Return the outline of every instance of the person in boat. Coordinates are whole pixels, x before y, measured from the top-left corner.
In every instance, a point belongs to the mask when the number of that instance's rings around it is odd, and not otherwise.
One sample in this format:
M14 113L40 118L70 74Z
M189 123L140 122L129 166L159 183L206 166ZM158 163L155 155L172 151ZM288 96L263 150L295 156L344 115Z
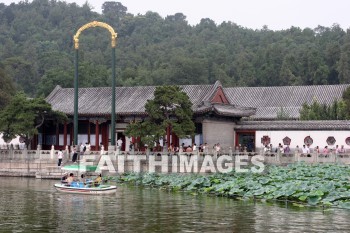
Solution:
M83 174L81 174L81 177L80 182L83 182L85 185L86 181L86 176Z
M74 180L74 174L72 173L71 172L69 176L66 180L66 181L69 186Z
M68 183L66 181L68 177L68 173L64 173L61 179L61 183Z
M85 174L81 174L79 182L80 181L82 184L83 182L84 187L91 187L92 181L90 179L86 178L86 175Z
M102 180L102 176L100 173L99 176L94 180L94 184L95 186L99 186L101 184Z

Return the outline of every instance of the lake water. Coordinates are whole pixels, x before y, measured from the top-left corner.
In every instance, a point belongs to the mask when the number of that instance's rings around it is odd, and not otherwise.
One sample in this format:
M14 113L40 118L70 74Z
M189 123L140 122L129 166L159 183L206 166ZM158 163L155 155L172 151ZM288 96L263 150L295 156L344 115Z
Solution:
M201 232L293 232L297 233L304 232L350 232L350 210L331 209L324 211L319 208L301 208L283 204L238 201L222 197L196 196L184 193L175 193L154 189L126 186L119 186L116 194L104 196L93 196L61 193L56 191L52 185L58 181L48 180L38 180L31 178L14 178L0 177L0 232L115 232Z

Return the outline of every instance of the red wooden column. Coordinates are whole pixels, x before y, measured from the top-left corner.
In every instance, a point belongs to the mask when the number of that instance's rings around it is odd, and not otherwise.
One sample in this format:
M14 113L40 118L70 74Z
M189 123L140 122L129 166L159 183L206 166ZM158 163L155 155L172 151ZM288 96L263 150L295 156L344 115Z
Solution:
M170 142L170 126L168 125L166 130L167 136L167 140L166 138L167 142L167 147L169 148L171 143Z
M179 137L178 139L177 135L174 135L176 134L172 132L172 142L174 145L175 146L179 146Z
M59 145L59 124L57 124L56 127L56 140L55 145L57 149Z
M99 122L100 121L96 120L95 127L95 150L97 150L98 152L99 148Z
M63 145L64 143L64 149L67 144L67 124L65 121L64 126L64 141Z
M142 151L143 147L142 148L140 141L141 143L141 137L136 137L135 140L134 144L136 149L136 145L137 143L137 147L138 151Z
M38 136L40 135L36 135L33 137L33 141L32 139L30 146L32 147L29 147L35 150L37 149L38 141Z
M73 135L73 128L75 127L70 127L70 145L72 145L77 146L75 145L74 144L74 135L73 137L74 133Z
M90 120L88 120L88 143L91 144L90 142L91 142L90 138L91 134L90 129Z

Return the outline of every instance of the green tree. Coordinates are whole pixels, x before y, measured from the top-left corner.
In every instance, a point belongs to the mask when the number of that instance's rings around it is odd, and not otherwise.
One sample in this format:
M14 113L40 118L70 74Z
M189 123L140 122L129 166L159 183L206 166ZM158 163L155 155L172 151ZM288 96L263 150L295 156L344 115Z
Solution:
M300 110L300 119L303 120L343 120L347 119L346 108L346 101L342 100L334 100L332 104L331 105L321 104L316 101L318 100L313 100L313 102L309 105L305 102Z
M6 74L4 70L0 68L0 109L2 109L8 104L11 99L11 98L15 93L15 89L14 85L12 81Z
M283 107L280 107L279 111L277 113L277 119L280 120L287 120L291 117L290 116L285 110Z
M74 87L73 86L74 74L72 69L68 70L63 70L59 68L55 68L47 71L45 75L41 78L41 80L38 85L37 94L39 96L48 96L57 85L59 85L64 88Z
M350 118L350 87L348 87L343 93L342 97L344 105L343 104L345 115L348 117L346 118Z
M342 47L340 55L340 58L338 62L338 67L339 77L340 83L349 83L350 81L350 31L349 29L349 34L346 38L346 41Z
M6 73L12 76L12 80L19 86L15 87L18 89L22 89L27 93L33 95L35 91L35 87L37 82L34 70L30 62L25 60L21 57L11 57L13 58L9 58L4 61L4 66Z
M338 101L334 101L334 104L332 106L332 111L336 112L337 116L337 119L340 120L348 120L350 115L350 114L347 114L345 101L342 99ZM336 107L334 106L336 103Z
M109 22L107 23L119 22L122 18L126 16L127 12L127 7L123 6L122 3L118 2L111 1L107 1L103 3L102 8L102 14L107 18Z
M12 79L18 88L31 96L49 92L58 84L65 86L73 86L73 82L68 83L74 64L73 41L72 37L82 25L95 20L109 23L118 33L116 52L117 56L116 65L117 69L118 85L172 85L213 83L218 79L226 86L238 85L243 86L302 85L349 83L350 78L350 30L344 31L338 24L331 27L320 26L314 29L293 27L279 31L269 30L267 25L260 30L254 30L229 22L224 22L219 25L209 18L204 18L196 25L189 25L184 14L179 12L164 18L155 12L134 15L127 12L127 6L123 6L120 2L106 1L102 7L102 13L93 12L88 3L81 5L54 0L34 0L14 2L8 6L0 3L0 63L2 63L8 77ZM106 30L98 27L81 33L79 57L79 83L81 87L110 85L111 70L110 33ZM63 80L56 81L62 74Z
M169 78L170 83L175 83L180 85L184 85L194 83L191 81L192 77L196 77L196 83L205 84L208 82L207 76L208 72L206 70L206 63L202 59L190 58L181 57L181 58L178 57L173 59L169 68L171 72L171 76Z
M26 95L22 92L18 92L13 98L6 108L0 111L0 132L3 133L3 139L6 141L13 139L18 136L21 136L24 140L26 145L29 145L34 136L38 134L38 128L43 124L45 120L49 119L58 122L63 122L67 120L67 116L63 113L51 110L51 105L46 102L43 98L37 98L31 99L26 97Z
M158 142L166 133L166 128L170 126L172 130L180 139L190 135L193 135L195 130L195 126L192 120L193 111L192 110L192 104L185 92L181 91L181 88L177 86L158 86L155 91L153 100L148 100L145 106L145 109L148 116L144 121L130 123L126 129L125 134L130 137L141 137L141 143L151 145Z

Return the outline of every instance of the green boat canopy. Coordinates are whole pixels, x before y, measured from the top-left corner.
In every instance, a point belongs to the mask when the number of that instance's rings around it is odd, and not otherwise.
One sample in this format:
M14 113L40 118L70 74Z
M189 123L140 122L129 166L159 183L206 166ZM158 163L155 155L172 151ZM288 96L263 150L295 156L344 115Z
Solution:
M97 165L86 165L88 166L76 164L70 164L72 165L67 165L62 167L61 169L67 171L82 171L91 172L95 172L97 168Z

